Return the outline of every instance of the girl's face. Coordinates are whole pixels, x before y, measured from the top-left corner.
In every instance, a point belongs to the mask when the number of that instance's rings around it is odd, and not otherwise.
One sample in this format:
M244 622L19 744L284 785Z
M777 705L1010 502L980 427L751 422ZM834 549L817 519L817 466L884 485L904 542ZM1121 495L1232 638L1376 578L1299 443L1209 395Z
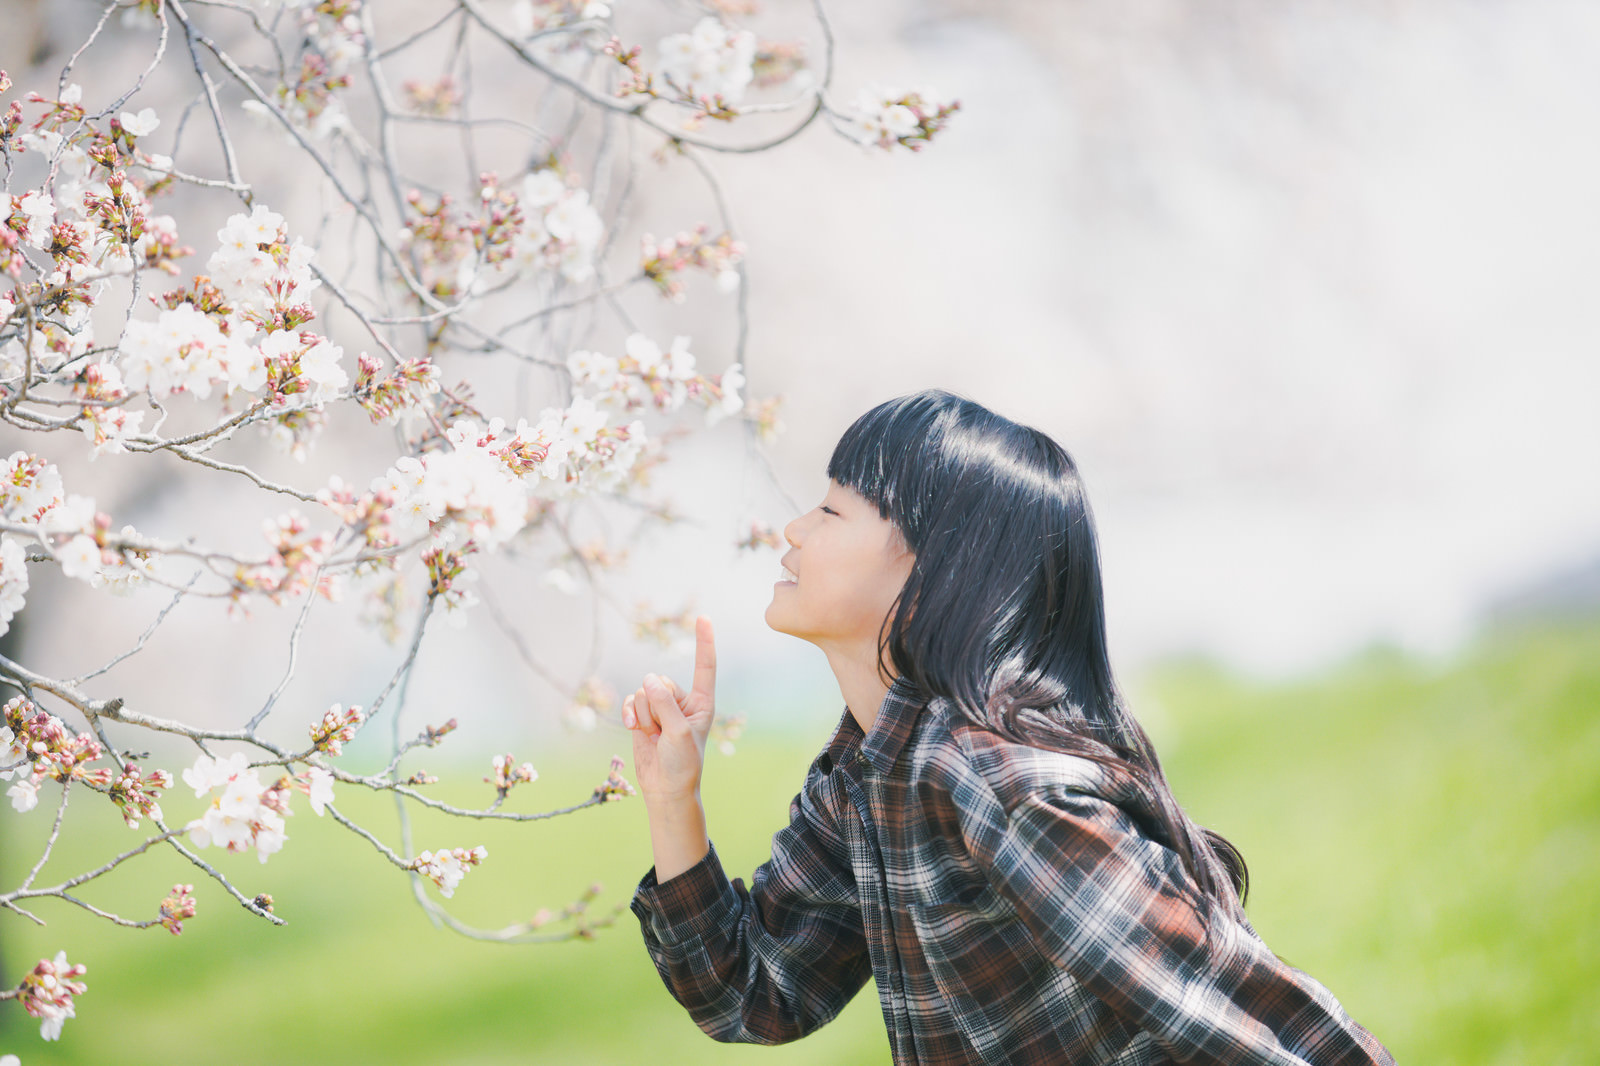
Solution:
M874 655L881 629L911 571L914 557L891 522L879 516L877 508L851 489L831 481L822 504L789 523L783 533L791 548L781 561L790 574L775 584L772 601L764 617L773 630L805 639L826 650L852 648Z

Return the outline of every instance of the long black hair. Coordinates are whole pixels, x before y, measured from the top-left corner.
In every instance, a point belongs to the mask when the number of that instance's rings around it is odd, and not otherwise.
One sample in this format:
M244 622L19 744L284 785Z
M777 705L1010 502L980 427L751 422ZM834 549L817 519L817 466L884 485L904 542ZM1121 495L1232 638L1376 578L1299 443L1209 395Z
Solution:
M828 478L859 493L896 527L916 560L880 640L880 671L886 661L922 691L946 698L971 723L1022 743L1092 759L1139 790L1159 841L1177 853L1204 902L1215 901L1229 914L1241 915L1249 876L1242 854L1224 838L1188 819L1172 794L1149 738L1126 707L1113 678L1108 655L1099 556L1092 511L1075 463L1065 449L1041 431L1011 421L970 400L942 390L928 390L882 403L857 419L841 437L827 466Z

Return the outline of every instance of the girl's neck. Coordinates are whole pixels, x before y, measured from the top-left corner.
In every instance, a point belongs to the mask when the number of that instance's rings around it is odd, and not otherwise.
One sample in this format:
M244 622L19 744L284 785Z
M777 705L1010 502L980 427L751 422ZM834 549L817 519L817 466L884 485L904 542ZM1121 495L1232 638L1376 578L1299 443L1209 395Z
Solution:
M870 732L894 678L891 667L889 680L885 681L877 669L877 648L851 649L825 648L824 652L834 673L847 707L864 732Z

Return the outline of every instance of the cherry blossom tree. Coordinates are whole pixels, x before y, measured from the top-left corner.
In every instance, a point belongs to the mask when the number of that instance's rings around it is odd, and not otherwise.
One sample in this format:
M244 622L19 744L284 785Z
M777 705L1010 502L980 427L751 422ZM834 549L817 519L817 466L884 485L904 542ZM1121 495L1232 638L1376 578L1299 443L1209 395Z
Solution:
M352 0L115 0L48 90L23 93L0 71L0 271L0 596L0 635L29 606L30 578L46 567L109 598L159 589L163 604L133 646L80 649L105 664L74 677L50 676L7 645L0 678L15 691L0 717L0 770L11 816L52 819L46 845L18 884L0 886L1 919L42 921L36 900L63 900L121 926L180 932L197 911L195 884L179 882L162 901L89 902L97 879L133 859L170 859L267 923L287 921L218 851L252 853L263 863L283 847L293 806L328 816L410 880L419 904L470 937L525 941L583 935L605 922L568 907L564 929L537 920L482 930L458 921L424 887L447 899L488 854L481 845L414 850L406 810L426 807L461 820L537 821L629 795L617 758L589 796L552 812L506 810L509 793L538 775L509 753L491 761L488 803L470 810L437 799L407 756L445 741L454 719L393 740L388 765L368 775L341 766L342 748L381 717L396 723L412 667L432 625L478 611L469 580L478 561L543 542L574 565L550 572L551 591L602 593L612 579L606 546L574 542L570 515L584 502L605 501L661 522L672 515L640 494L671 436L731 418L755 456L777 428L777 403L745 395L746 255L711 161L721 154L771 152L814 124L871 150L922 149L960 107L931 91L869 86L846 100L835 94L831 29L820 1L803 11L823 43L820 54L740 28L754 4L714 0L691 25L640 45L605 3L564 0L441 0L388 26L378 4ZM224 601L246 627L283 610L294 616L285 675L270 694L230 693L222 727L165 717L118 695L118 673L183 602ZM158 461L201 496L227 481L249 489L269 517L258 551L225 550L186 530L137 530L73 489L91 461L129 475ZM360 705L306 708L285 700L312 605L347 595L365 598L367 619L395 643L393 671ZM627 299L685 302L696 274L735 309L738 343L713 373L685 335L659 339L633 327ZM684 161L702 181L718 214L663 238L630 227L632 191L656 169ZM380 427L387 471L297 484L261 473L274 449L305 461L323 441L355 426ZM74 804L111 803L138 839L88 870L46 873ZM55 1038L86 988L85 966L58 953L3 990ZM247 129L279 140L322 215L274 211L241 159ZM341 812L336 796L348 788L392 794L402 815L399 838L386 840ZM83 69L113 43L149 55L133 84L97 89ZM612 698L592 670L576 685L548 677L576 713L614 716ZM549 403L534 417L479 384L506 368ZM516 88L473 86L475 50L490 49L516 73ZM153 768L141 748L155 734L188 746L192 764ZM513 172L480 168L478 134L525 161ZM144 102L159 78L183 87L187 106L164 114ZM693 620L645 611L633 620L641 635L668 636ZM449 181L416 129L459 143ZM776 533L756 522L741 546L777 546ZM538 105L507 114L493 102L510 91ZM395 68L433 70L396 84Z

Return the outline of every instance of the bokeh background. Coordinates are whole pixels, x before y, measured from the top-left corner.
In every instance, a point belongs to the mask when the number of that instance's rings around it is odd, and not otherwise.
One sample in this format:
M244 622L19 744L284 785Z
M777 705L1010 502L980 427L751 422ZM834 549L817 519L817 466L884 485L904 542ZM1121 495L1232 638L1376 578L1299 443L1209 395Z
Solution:
M1277 952L1319 977L1406 1062L1581 1064L1600 1050L1600 432L1596 300L1600 285L1600 7L1575 0L1298 0L1277 4L1164 0L881 0L832 7L841 91L869 81L931 86L963 103L950 129L919 156L862 150L817 126L771 155L714 159L748 255L750 391L784 397L785 432L760 465L731 426L685 442L659 481L692 521L631 545L630 590L709 613L718 624L723 709L750 719L736 755L711 764L706 798L713 834L733 870L752 871L842 704L821 655L760 624L777 557L728 547L748 516L781 524L820 497L831 443L872 402L931 385L957 390L1058 437L1083 467L1100 525L1114 658L1188 808L1241 845L1255 874L1251 918ZM887 1062L887 1047L870 990L818 1035L784 1050L720 1047L703 1038L660 987L628 914L580 942L516 947L470 943L431 926L403 882L345 834L302 813L272 863L224 855L244 883L273 894L290 925L269 929L200 885L201 913L181 939L96 925L55 906L40 930L8 916L0 926L0 977L62 947L90 965L89 989L58 1045L42 1045L32 1022L0 1007L0 1048L25 1062L575 1062ZM461 716L456 782L476 782L487 751L513 748L540 768L538 808L582 799L627 738L608 724L578 735L496 626L438 632L414 679L417 721ZM455 898L463 915L494 925L562 906L598 880L591 917L611 913L649 863L642 807L624 802L545 824L483 827L492 859ZM220 616L175 615L125 691L203 718L270 691L282 660L192 655ZM96 4L3 0L0 64L24 90L48 80L93 21ZM140 630L40 574L20 628L26 653L45 669ZM312 655L292 695L313 707L370 687L393 666L393 651L331 613L311 616ZM591 607L537 583L538 560L501 600L533 646L559 664L572 629L589 632ZM710 370L730 361L736 330L728 299L704 287L685 304L629 307L652 335L690 334ZM138 525L183 520L226 534L231 499L172 495L106 474L94 488L103 508ZM711 213L705 185L684 167L654 172L639 191L634 226L666 232ZM687 652L637 642L614 611L594 622L609 638L601 674L625 690L648 668L687 676ZM92 899L153 899L189 873L164 856L130 865ZM695 6L617 0L617 20L643 42L693 23ZM30 864L47 825L0 810L0 884ZM149 41L127 35L79 73L89 92L143 66ZM771 0L757 17L763 35L818 41L807 3ZM124 839L119 821L86 819L58 869L78 868ZM264 134L253 150L269 204L304 195ZM425 5L407 0L379 10L405 26ZM382 764L379 743L349 753L354 766Z

